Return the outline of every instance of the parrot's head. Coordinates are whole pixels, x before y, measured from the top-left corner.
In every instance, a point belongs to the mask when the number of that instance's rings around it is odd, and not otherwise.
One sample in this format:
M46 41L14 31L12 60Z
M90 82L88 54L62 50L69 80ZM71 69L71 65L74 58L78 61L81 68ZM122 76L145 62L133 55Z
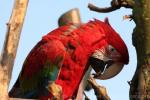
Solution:
M125 64L128 64L129 60L129 57L127 48L124 42L118 34L114 30L110 25L107 18L106 17L105 22L99 22L103 24L103 27L106 32L105 34L105 38L104 38L106 43L102 46L94 51L90 58L89 59L90 64L96 73L94 76L95 78L104 80L107 79L111 78L117 75L122 69Z

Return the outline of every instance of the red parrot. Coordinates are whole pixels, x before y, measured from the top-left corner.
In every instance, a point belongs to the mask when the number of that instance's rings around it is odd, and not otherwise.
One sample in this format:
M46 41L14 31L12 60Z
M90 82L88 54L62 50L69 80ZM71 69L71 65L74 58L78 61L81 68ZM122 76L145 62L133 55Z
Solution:
M43 100L64 99L62 100L72 99L76 98L79 85L82 79L89 67L91 67L95 70L96 74L95 73L94 78L101 79L108 79L118 74L122 69L124 64L128 64L129 60L128 50L124 42L119 35L109 24L107 19L103 22L99 20L95 19L94 21L90 21L85 24L70 24L60 27L45 35L31 51L24 62L23 67L18 79L13 88L9 93L10 97L26 98L30 98Z

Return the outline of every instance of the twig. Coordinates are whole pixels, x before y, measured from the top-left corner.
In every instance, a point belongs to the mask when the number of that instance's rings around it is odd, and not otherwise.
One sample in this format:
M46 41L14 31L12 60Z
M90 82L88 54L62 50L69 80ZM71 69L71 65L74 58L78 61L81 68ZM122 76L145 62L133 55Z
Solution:
M7 30L6 37L4 45L4 47L1 58L0 65L0 99L3 100L8 100L8 87L11 77L12 70L14 63L14 62L16 55L18 45L19 41L20 35L22 28L25 16L28 2L28 0L15 0L14 7L12 11L12 14L9 21L7 25Z
M95 92L96 97L97 95L97 100L111 100L107 93L107 91L105 87L98 85L93 77L90 77L88 80L88 81L92 86Z
M133 15L125 15L124 17L123 15L123 20L129 19L129 21L133 20Z
M111 6L110 7L100 8L90 3L88 4L88 8L93 11L104 13L112 12L113 11L121 8L122 7L129 8L133 8L134 4L134 0L112 0L111 2Z
M129 85L130 87L132 83L131 81L127 81L127 82Z

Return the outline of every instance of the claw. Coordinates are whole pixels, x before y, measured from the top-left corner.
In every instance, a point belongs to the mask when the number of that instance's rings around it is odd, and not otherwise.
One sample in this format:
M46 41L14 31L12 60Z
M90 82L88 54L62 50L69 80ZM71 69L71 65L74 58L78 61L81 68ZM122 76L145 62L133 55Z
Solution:
M97 73L93 73L92 76L93 74L93 78L97 78L98 77L103 73L99 72Z
M88 81L92 86L92 87L94 90L98 100L110 100L110 98L107 93L107 91L105 87L100 85L96 83L96 81L93 77L89 77Z
M62 87L61 86L56 84L54 81L50 81L47 88L50 93L54 96L55 99L56 97L56 100L62 100Z
M90 81L90 85L91 84L93 88L98 87L98 84L97 84L95 79L93 79L95 78L90 76L88 80L89 83Z

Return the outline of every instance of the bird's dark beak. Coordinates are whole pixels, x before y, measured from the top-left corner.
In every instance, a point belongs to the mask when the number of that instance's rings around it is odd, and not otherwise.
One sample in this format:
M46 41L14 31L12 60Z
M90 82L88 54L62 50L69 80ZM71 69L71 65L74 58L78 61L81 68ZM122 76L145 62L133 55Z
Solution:
M92 57L91 56L89 60L90 64L96 73L94 76L94 78L101 79L101 80L105 80L113 77L117 75L122 69L124 64L119 62L115 62L111 60L107 61L104 61L100 59Z

